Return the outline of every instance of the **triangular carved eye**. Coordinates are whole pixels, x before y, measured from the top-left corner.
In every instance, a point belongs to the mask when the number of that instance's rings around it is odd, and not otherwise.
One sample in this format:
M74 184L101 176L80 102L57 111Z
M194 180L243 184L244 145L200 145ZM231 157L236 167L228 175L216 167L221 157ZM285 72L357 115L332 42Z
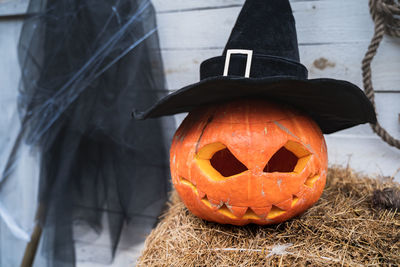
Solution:
M199 150L196 156L196 161L201 170L207 174L211 179L218 180L238 174L248 170L246 166L239 161L224 144L218 142L216 143L208 144Z
M292 172L294 169L298 161L298 159L292 152L288 150L284 147L282 147L278 152L274 154L265 167L263 171L266 172Z
M240 173L247 170L247 167L240 162L227 148L224 149L217 152L216 152L210 160L211 165L219 172L222 176L227 177Z
M300 173L305 167L307 163L310 158L311 154L302 144L293 141L289 141L273 155L267 164L264 168L263 172L284 172L286 173L291 172Z

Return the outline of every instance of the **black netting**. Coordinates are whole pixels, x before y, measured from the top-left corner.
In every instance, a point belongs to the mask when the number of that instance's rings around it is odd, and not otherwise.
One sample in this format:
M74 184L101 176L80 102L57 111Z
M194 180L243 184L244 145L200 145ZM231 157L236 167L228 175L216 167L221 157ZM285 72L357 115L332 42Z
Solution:
M166 94L161 57L159 47L154 9L150 2L145 0L121 0L109 1L87 0L61 0L55 1L31 0L28 10L28 16L24 22L18 49L19 60L21 68L21 80L18 104L21 126L8 160L4 163L0 186L1 192L19 189L8 185L20 174L17 170L25 160L21 148L28 146L31 151L36 151L39 166L38 177L39 182L38 203L40 224L43 228L39 250L42 265L44 261L49 266L74 266L76 259L76 243L88 244L103 236L102 246L106 248L87 259L106 263L111 261L121 236L121 231L128 228L149 229L155 222L165 202L169 186L168 148L175 126L173 118L142 121L133 121L130 116L132 107L144 109ZM125 246L143 239L145 233L141 232L141 237L123 238ZM3 199L3 206L13 206ZM34 179L28 175L24 179ZM12 210L8 209L13 218Z

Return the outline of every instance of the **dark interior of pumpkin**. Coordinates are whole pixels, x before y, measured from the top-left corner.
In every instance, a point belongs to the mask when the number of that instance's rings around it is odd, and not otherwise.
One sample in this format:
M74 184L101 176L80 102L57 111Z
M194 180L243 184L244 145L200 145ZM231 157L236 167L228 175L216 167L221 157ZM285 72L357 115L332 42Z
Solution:
M282 147L278 152L273 155L265 167L263 171L266 172L293 172L298 161L298 159L292 152L288 150L284 147Z
M227 177L238 174L242 172L247 170L247 167L238 160L229 150L229 149L226 148L217 152L216 152L210 160L211 165L219 172L222 176Z

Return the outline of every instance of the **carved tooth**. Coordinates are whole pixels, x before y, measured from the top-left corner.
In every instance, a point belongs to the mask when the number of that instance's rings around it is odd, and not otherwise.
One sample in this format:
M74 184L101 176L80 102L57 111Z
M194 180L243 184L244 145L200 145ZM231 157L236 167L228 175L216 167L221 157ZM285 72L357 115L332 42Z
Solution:
M236 217L240 218L244 217L243 216L246 212L248 208L249 207L243 207L233 206L227 205L227 206Z
M280 203L276 204L274 204L274 205L282 210L286 210L285 211L291 208L293 198L292 200L292 197Z
M210 199L208 199L211 205L211 207L214 211L219 209L223 204L223 202L222 201L218 201L208 198Z
M235 219L237 218L226 205L222 205L222 207L217 211L220 213L230 218Z
M254 212L257 215L261 218L264 219L267 215L271 209L272 207L272 205L268 205L270 206L262 207L251 207L251 208Z
M232 211L232 206L228 203L230 202L224 202L224 205L228 208L231 213Z
M245 214L244 214L242 218L245 219L250 219L257 220L261 218L256 214L254 212L251 208L248 208L248 209Z
M270 211L267 216L267 219L273 219L285 213L287 211L282 210L279 208L273 205L272 206L272 207Z
M206 195L204 192L198 189L197 190L198 194L200 199L203 199Z

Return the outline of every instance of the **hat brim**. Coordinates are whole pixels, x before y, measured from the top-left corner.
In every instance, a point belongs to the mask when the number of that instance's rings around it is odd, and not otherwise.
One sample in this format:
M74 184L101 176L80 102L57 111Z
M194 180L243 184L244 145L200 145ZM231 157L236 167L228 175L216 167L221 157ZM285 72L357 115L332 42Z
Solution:
M197 83L185 87L167 96L160 100L153 106L144 112L134 111L133 116L137 119L144 119L176 114L190 111L196 107L243 98L253 97L264 98L267 100L289 104L305 112L315 120L325 134L331 133L357 125L369 122L376 123L376 115L372 105L362 90L355 85L346 81L331 79L318 79L300 80L294 77L281 76L277 76L265 78L249 78L226 76L219 76L205 79Z

